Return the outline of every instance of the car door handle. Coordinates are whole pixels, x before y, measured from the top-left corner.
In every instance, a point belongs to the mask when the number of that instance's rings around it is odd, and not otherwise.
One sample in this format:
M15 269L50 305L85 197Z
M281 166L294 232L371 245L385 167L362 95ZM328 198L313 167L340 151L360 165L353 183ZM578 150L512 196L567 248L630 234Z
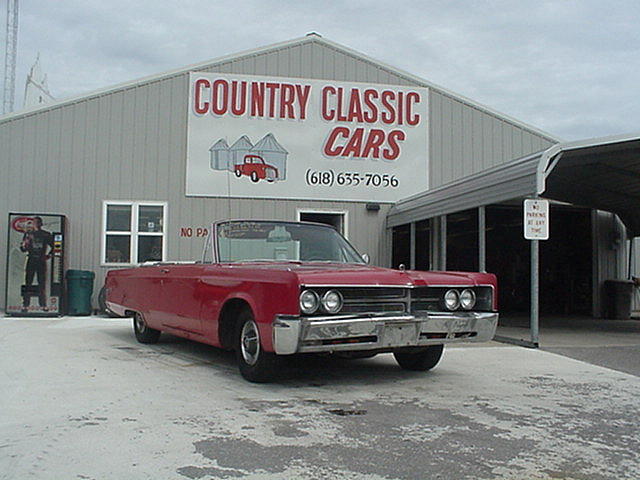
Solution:
M169 273L169 269L161 269L161 273L165 274Z

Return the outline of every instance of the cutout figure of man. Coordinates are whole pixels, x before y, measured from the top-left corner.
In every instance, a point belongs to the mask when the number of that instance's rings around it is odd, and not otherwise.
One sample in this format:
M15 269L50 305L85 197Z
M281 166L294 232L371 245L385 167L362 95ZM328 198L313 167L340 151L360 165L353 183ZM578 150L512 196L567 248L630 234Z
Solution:
M20 246L20 250L27 253L27 260L25 270L25 289L23 293L23 311L27 311L31 301L31 296L28 288L33 284L34 276L37 278L38 297L39 305L43 310L47 310L45 287L46 281L47 261L50 257L50 253L53 249L53 235L49 232L42 229L43 222L41 217L33 217L33 227L28 229L25 233Z

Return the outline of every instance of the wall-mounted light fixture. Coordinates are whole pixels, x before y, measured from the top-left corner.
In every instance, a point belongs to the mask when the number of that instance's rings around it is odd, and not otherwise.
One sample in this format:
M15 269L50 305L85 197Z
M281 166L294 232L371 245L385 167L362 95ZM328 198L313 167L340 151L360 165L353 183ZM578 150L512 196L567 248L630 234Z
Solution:
M371 212L378 212L380 209L380 204L376 203L367 203L366 206L366 211Z

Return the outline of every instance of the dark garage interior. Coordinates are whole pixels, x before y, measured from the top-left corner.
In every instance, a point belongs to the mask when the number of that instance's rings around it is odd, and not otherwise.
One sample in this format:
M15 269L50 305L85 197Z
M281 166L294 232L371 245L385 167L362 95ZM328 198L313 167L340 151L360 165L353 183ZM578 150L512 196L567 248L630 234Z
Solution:
M593 302L592 279L593 255L591 210L553 204L550 213L550 239L540 242L540 312L544 314L565 315L591 315ZM487 271L497 275L499 283L499 310L507 314L528 314L530 310L530 242L523 237L523 214L521 205L491 205L486 208L486 259ZM460 271L475 271L479 270L478 209L473 209L447 215L447 270ZM402 264L409 268L411 231L410 223L392 228L393 242L392 261L395 268ZM415 267L419 270L429 269L431 221L416 222L415 233L416 250Z
M540 241L540 311L544 314L558 314L562 315L581 314L588 315L592 314L592 268L593 260L591 214L590 210L552 204L550 214L550 239L545 241ZM522 208L518 206L489 206L487 210L487 270L498 275L500 294L499 299L501 311L507 313L528 313L530 308L530 244L523 236Z

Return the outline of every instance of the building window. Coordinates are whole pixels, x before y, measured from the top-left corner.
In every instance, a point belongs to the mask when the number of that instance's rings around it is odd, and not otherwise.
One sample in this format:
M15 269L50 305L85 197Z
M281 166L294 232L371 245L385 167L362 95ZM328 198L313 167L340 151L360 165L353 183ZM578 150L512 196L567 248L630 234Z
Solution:
M122 265L140 263L148 261L161 261L165 259L166 244L165 239L166 211L166 203L152 202L105 201L103 205L103 244L101 260L103 265Z

